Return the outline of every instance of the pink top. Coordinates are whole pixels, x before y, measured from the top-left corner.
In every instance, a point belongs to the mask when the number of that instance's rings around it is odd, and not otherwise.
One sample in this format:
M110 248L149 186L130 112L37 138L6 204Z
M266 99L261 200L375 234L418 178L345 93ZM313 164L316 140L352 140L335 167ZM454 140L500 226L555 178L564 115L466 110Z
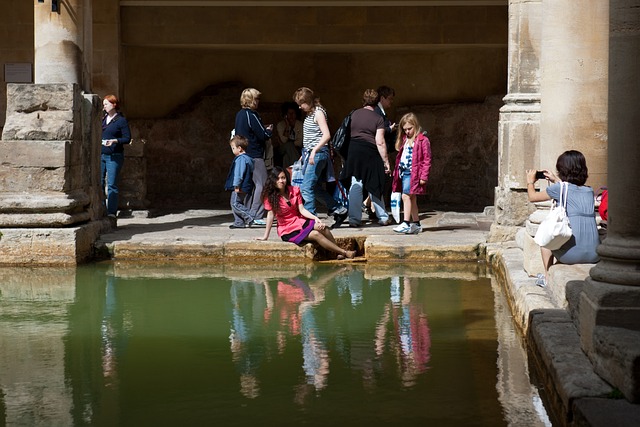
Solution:
M285 235L302 229L304 224L307 219L300 214L299 205L304 203L299 188L294 186L288 186L289 201L287 202L284 197L279 197L279 210L276 217L277 221L277 231L279 236ZM265 209L269 211L272 210L269 200L265 198L264 203Z

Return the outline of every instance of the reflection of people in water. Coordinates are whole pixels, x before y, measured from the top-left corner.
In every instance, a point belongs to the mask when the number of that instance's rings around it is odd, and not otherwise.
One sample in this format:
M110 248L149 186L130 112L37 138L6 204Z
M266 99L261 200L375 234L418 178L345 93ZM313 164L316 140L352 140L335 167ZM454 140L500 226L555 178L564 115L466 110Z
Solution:
M248 398L255 398L261 394L260 371L262 363L271 358L270 350L276 348L279 354L284 354L287 346L294 342L291 337L298 336L301 347L303 377L295 388L294 402L301 404L328 386L331 359L327 334L331 333L325 325L327 313L323 303L326 284L333 281L337 286L328 288L327 292L336 291L349 309L338 314L349 317L337 321L361 326L369 325L367 335L351 336L345 333L335 337L337 353L348 361L352 370L361 370L364 387L375 387L377 379L386 369L397 372L404 387L411 387L428 367L431 346L429 326L422 306L414 297L418 285L409 278L392 278L388 298L380 298L382 290L374 281L366 285L362 271L351 266L340 269L320 267L306 277L299 276L291 279L260 283L233 281L231 289L232 314L230 341L233 360L239 372L241 393ZM374 296L373 307L364 303L368 296Z
M413 285L410 278L405 277L400 287L400 277L394 277L391 282L390 295L390 301L386 306L376 329L375 347L378 359L383 356L385 348L392 348L398 357L402 377L402 381L405 386L413 386L418 375L426 370L430 357L431 338L427 318L419 304L411 302Z
M254 330L263 326L264 313L268 310L264 284L256 282L240 281L233 281L231 287L232 318L230 336L230 346L233 360L240 373L240 391L246 398L257 398L260 393L260 385L256 374L264 355L267 350L260 342L256 346L254 342L264 338ZM254 344L256 348L252 348Z
M326 388L330 361L326 340L317 321L316 307L324 301L324 287L347 269L347 266L340 269L331 268L325 273L317 277L313 276L304 280L298 277L285 281L279 281L274 304L274 317L278 319L280 328L286 327L291 335L301 335L303 363L302 367L305 374L305 382L296 388L296 402L301 403L312 390L319 391Z
M122 326L122 315L117 304L115 284L116 280L114 276L108 276L106 282L104 310L100 328L102 348L102 371L107 385L112 385L116 384L118 380L117 361L119 354L126 345L128 337L126 333L118 333Z

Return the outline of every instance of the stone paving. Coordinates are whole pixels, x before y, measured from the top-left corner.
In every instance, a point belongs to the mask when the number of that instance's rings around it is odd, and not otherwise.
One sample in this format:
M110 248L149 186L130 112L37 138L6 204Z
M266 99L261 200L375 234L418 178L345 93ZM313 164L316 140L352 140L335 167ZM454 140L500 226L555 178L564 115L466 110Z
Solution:
M96 246L103 256L118 260L135 259L187 259L203 261L220 259L238 254L250 255L254 259L286 259L299 260L303 258L308 260L321 259L326 255L321 251L314 251L311 245L301 247L281 241L274 227L268 241L257 241L256 238L263 235L265 228L230 229L233 219L228 209L192 210L149 217L139 216L118 219L118 229L102 235ZM477 261L483 250L492 218L484 213L432 212L422 214L423 233L416 235L404 235L393 232L393 226L381 226L365 223L362 227L352 228L345 224L332 231L339 244L355 248L360 256L366 256L366 260L400 260ZM330 225L333 221L321 216Z
M515 323L528 338L530 366L538 372L540 382L555 413L564 414L553 424L589 426L640 426L640 407L624 400L609 398L615 395L615 390L594 373L592 365L580 347L580 340L572 315L576 308L580 285L593 265L555 265L550 272L549 287L542 288L535 285L535 279L525 274L523 252L514 241L496 244L486 243L493 216L490 208L481 213L438 212L432 211L421 214L423 232L417 235L398 235L391 226L382 227L370 223L355 229L345 225L332 231L340 245L358 250L358 261L392 262L396 261L440 263L457 262L486 262L505 290ZM214 262L241 256L256 262L262 261L309 262L329 256L309 245L301 247L281 241L274 228L268 242L254 240L264 232L264 228L228 229L233 219L228 209L207 210L193 210L149 217L141 215L118 219L118 228L101 236L96 245L98 255L120 261L179 261Z

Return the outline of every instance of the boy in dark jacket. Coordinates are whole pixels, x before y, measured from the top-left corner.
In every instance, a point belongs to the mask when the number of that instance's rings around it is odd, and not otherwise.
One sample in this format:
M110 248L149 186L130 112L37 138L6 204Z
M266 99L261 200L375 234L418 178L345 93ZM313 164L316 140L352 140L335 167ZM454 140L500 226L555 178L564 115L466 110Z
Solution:
M253 186L252 178L253 168L253 161L246 152L248 141L244 136L236 135L230 141L230 146L235 156L228 175L225 185L225 190L232 191L230 202L231 207L234 218L234 222L229 228L245 228L252 225L254 220L245 204L245 200L252 194Z

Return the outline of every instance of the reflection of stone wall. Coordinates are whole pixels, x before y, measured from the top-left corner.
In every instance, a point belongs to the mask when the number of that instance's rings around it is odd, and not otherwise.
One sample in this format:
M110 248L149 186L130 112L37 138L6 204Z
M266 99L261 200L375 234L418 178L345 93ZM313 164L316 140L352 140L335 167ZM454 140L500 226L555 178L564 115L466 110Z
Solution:
M10 310L2 312L0 316L0 391L6 413L0 420L10 425L73 425L71 414L73 399L65 377L65 347L64 338L68 331L68 307L75 299L76 268L52 268L44 270L21 268L0 268L0 295L2 300L10 301ZM40 307L46 302L47 316L34 315L34 304Z
M134 140L144 140L145 154L147 165L147 195L152 209L190 208L228 205L229 194L222 189L233 157L228 145L228 139L239 104L238 99L243 87L237 83L209 87L194 97L178 110L163 120L130 120ZM450 104L433 106L398 107L396 120L409 110L417 113L432 142L433 159L426 206L423 201L422 207L481 211L484 206L492 205L497 173L497 126L499 109L502 104L501 97L494 96L481 103ZM278 122L279 104L260 104L260 114L265 124ZM332 132L340 121L337 117L329 117ZM130 173L135 173L127 163L123 179Z

